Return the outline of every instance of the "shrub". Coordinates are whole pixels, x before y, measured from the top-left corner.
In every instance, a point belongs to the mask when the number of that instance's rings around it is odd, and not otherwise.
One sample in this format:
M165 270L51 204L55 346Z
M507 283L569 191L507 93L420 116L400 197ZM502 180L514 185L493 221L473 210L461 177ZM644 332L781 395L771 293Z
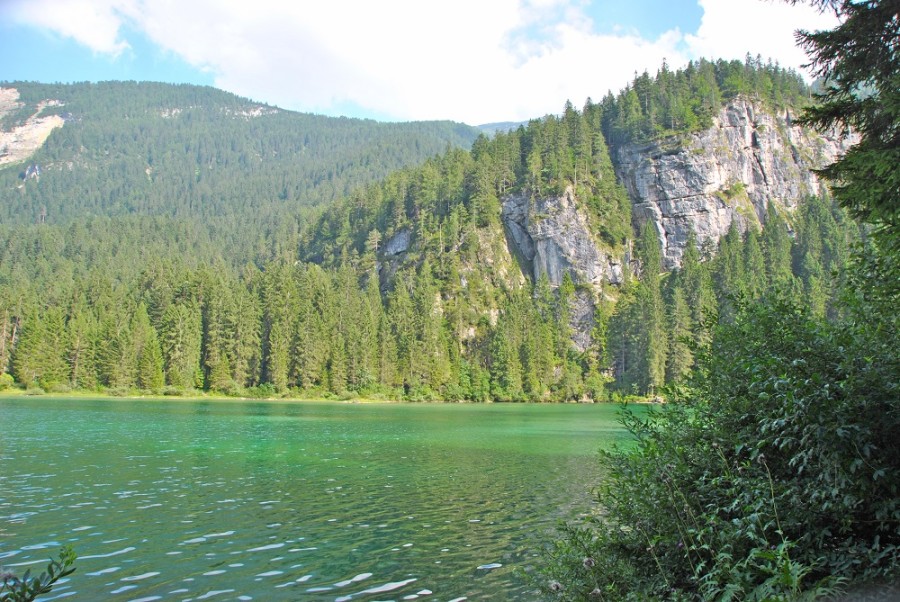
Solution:
M268 382L259 384L258 386L248 388L247 393L249 397L262 399L271 398L278 396L278 392L273 384Z
M15 383L13 378L10 374L4 372L4 373L0 374L0 390L7 390L13 387Z
M625 410L622 421L636 439L635 447L602 454L605 477L597 495L604 513L581 524L565 526L542 577L543 592L556 599L657 600L700 599L792 600L829 594L844 584L888 581L900 575L900 460L899 355L891 333L896 333L896 316L869 313L864 306L851 307L840 325L820 322L792 304L775 300L744 308L731 324L718 326L711 349L700 357L697 375L691 385L671 392L671 402L640 418Z

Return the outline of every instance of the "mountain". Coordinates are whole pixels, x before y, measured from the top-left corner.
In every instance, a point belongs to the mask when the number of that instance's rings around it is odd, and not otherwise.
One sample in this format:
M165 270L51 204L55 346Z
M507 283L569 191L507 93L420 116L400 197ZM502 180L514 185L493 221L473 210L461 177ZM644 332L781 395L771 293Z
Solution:
M50 223L63 224L92 217L164 216L178 220L199 220L229 229L262 230L284 221L294 222L309 208L325 204L406 165L415 164L450 147L469 148L479 130L452 122L383 123L367 120L327 117L282 110L208 87L137 82L114 82L56 85L15 82L0 85L0 224Z
M498 122L483 124L476 126L478 130L487 135L490 136L498 132L506 132L527 124L527 122L513 122L508 121L504 122Z
M58 202L42 224L0 227L0 360L22 384L119 390L199 387L228 393L338 395L349 393L411 399L566 400L651 392L691 371L694 349L685 341L708 341L711 315L728 319L737 297L752 299L773 288L789 291L820 315L832 311L832 271L843 264L857 228L830 200L811 171L849 143L836 136L818 136L793 124L793 116L809 95L800 77L775 65L748 61L693 62L683 70L641 74L626 89L576 109L568 102L560 115L536 119L521 128L475 139L470 152L454 148L360 186L298 221L291 204L222 192L234 201L193 204L202 185L242 184L225 176L240 166L201 146L165 165L187 161L191 171L155 204L187 217L119 215L55 224L51 216L69 209ZM269 109L239 104L198 118L254 140L246 125L260 123ZM69 167L43 159L41 173L16 184L23 197ZM66 145L67 152L97 146L91 160L121 154L112 128L106 145ZM130 145L135 111L126 103L118 111ZM133 164L153 191L157 160L148 175L145 154ZM82 207L109 207L84 187ZM256 214L274 207L271 220L262 228ZM185 132L171 149L194 144ZM50 135L42 155L67 124ZM166 124L171 112L151 119Z
M825 136L793 123L796 113L789 108L776 109L739 96L727 103L714 117L712 126L677 140L666 139L643 144L626 144L616 149L617 173L629 192L637 223L652 222L660 237L665 267L670 269L679 266L689 235L693 233L699 243L715 247L735 222L742 231L763 226L769 206L791 215L805 198L827 194L813 170L830 164L856 141L856 136L843 137L837 131Z
M814 172L846 149L854 139L816 133L793 123L799 109L808 99L808 89L797 74L756 62L701 61L675 73L662 68L653 79L645 72L616 97L611 95L578 111L568 103L561 115L531 121L526 127L477 140L470 155L453 153L391 177L383 184L329 208L302 238L301 259L326 266L352 265L378 276L383 292L405 287L413 295L419 278L433 279L442 300L433 317L453 315L446 335L458 344L460 355L491 373L494 382L504 381L492 347L502 337L520 365L513 372L538 378L537 384L496 385L499 398L535 398L563 386L571 369L583 392L592 370L598 382L612 376L624 390L648 391L685 370L677 356L689 354L672 331L675 308L692 313L679 325L701 340L705 310L728 314L730 295L759 295L767 287L789 285L820 312L826 312L831 286L827 275L844 260L856 227L831 201ZM552 356L540 369L529 363L547 346Z

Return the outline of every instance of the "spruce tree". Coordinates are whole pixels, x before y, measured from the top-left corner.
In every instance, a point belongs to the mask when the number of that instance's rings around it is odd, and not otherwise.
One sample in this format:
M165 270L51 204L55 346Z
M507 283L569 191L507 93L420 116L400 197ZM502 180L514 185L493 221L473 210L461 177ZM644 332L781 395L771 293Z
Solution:
M664 384L667 347L665 313L661 289L662 257L659 240L654 224L648 221L642 229L638 253L641 263L641 278L637 288L637 301L640 306L644 351L642 361L643 373L639 381L642 390L652 392Z
M767 207L767 213L765 225L762 236L762 243L766 272L768 279L768 287L781 291L785 293L792 290L794 277L791 262L792 244L786 223L776 208L770 203Z
M35 312L28 317L22 330L13 360L13 373L18 382L27 385L39 385L46 388L56 384L63 384L69 382L69 367L66 363L65 352L66 348L65 315L61 309L50 307L39 314Z
M162 354L156 330L151 326L147 333L143 343L139 358L137 378L137 383L139 387L146 390L157 391L163 388L165 384L164 366Z
M694 362L693 353L691 349L692 334L691 313L683 289L678 285L673 291L669 308L668 323L669 345L666 367L666 382L680 382L689 372Z
M897 234L900 223L900 152L900 63L896 41L900 38L900 22L896 0L809 0L813 5L834 11L841 20L840 25L831 30L797 33L798 42L811 58L814 74L825 81L816 103L804 111L803 122L826 131L836 126L851 129L859 134L860 141L822 172L831 182L835 197L856 217L874 226L884 233L882 244L896 252L900 245Z
M193 300L185 300L169 306L163 314L160 336L160 345L163 355L167 384L183 389L196 387L197 374L201 368L200 364L202 329L200 309Z

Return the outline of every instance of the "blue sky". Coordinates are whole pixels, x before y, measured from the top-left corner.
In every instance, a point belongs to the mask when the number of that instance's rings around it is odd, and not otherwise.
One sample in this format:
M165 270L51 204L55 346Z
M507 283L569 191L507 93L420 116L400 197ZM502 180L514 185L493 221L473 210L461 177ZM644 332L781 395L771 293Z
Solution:
M451 119L472 124L525 119L559 111L567 99L579 105L589 96L596 98L625 85L636 71L655 71L664 57L672 68L697 58L743 58L748 51L799 69L806 59L793 43L793 30L833 27L834 19L803 5L793 7L777 0L383 0L276 1L272 0L5 0L0 3L0 81L31 80L44 82L125 79L211 85L264 102L294 110L390 120Z

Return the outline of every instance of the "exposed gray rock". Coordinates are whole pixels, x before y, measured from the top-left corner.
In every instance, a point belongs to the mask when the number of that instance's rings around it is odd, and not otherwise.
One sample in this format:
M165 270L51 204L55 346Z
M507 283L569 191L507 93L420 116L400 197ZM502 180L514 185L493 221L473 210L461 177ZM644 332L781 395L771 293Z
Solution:
M546 274L551 286L560 286L565 272L569 273L575 283L589 285L598 290L604 282L620 284L622 276L621 261L600 249L589 225L587 216L578 205L570 186L558 197L539 198L533 199L528 194L520 193L505 197L502 201L502 217L510 247L523 263L525 268L535 280Z
M384 246L383 251L385 255L394 256L407 251L410 244L411 235L409 229L403 229L394 234L387 242Z
M634 222L639 227L648 220L654 223L659 234L666 269L679 266L689 232L694 231L699 243L717 243L735 220L742 231L752 224L763 222L769 201L782 210L791 211L803 197L820 192L820 182L811 169L825 166L856 140L836 135L824 136L793 124L790 112L775 115L744 99L735 99L725 106L714 120L713 127L677 140L666 140L643 146L629 145L619 148L616 154L618 174L632 198Z
M62 106L61 102L57 100L43 100L37 104L36 111L21 124L10 124L8 131L0 128L0 165L20 163L27 160L43 145L54 129L64 126L64 119L58 115L41 115L45 108ZM0 121L8 114L20 109L23 105L19 100L19 91L13 88L0 88Z
M590 347L592 340L591 334L595 324L595 314L596 306L594 296L590 291L583 289L577 289L571 304L569 325L572 330L574 346L581 352L585 351Z
M558 287L562 282L565 274L569 273L574 283L580 285L572 301L570 325L573 331L573 343L582 352L589 347L594 323L595 301L604 283L619 284L623 281L622 259L612 256L598 245L586 214L579 206L570 186L561 196L536 198L524 193L515 194L502 199L502 218L509 247L535 281L545 274L551 286Z

